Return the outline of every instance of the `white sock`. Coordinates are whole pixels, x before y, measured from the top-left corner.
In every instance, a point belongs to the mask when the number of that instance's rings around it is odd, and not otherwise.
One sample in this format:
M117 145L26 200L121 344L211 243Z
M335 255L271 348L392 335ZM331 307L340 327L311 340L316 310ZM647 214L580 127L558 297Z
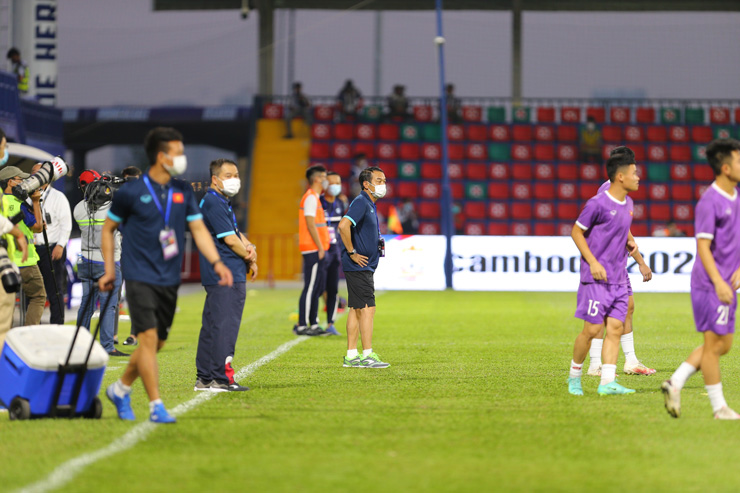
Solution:
M369 355L374 351L370 348L371 349L363 349L363 357L367 357Z
M628 334L623 334L620 338L621 347L626 359L626 363L633 365L639 363L635 353L634 344L634 340L633 331Z
M606 385L616 380L616 364L602 364L601 375L601 385Z
M353 349L351 350L347 350L347 358L352 359L358 356L358 351L357 349Z
M690 376L697 372L697 369L688 363L683 361L678 368L670 378L671 384L678 389L681 390Z
M600 367L602 363L601 358L603 343L603 339L592 339L589 353L590 361L589 368L596 369Z
M156 405L158 404L162 404L162 400L160 399L156 399L152 401L149 402L150 412L153 412Z
M722 386L721 382L714 385L705 385L711 404L714 413L717 413L721 409L727 405L727 404L723 395Z
M120 379L113 384L113 392L117 397L122 398L131 393L133 388L122 383Z
M579 364L575 362L572 360L570 364L570 368L569 375L570 378L580 378L582 375L582 371L583 363Z

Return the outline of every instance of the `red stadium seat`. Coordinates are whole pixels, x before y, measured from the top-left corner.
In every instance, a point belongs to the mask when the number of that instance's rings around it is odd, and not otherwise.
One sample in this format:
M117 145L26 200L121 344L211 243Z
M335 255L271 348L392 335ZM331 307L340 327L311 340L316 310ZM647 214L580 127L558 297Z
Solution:
M488 177L488 171L486 163L468 163L465 167L465 177L470 180L485 181ZM503 169L506 169L505 165Z
M417 209L418 217L421 219L439 219L441 214L440 211L440 206L439 202L431 201L423 201L418 204Z
M543 200L555 200L555 187L554 183L535 183L533 192L535 198Z
M671 212L669 204L651 204L648 210L648 216L650 220L655 221L661 221L666 222L671 219Z
M574 183L562 182L558 183L557 190L557 196L558 200L576 200L578 197L577 188Z
M397 183L396 188L396 195L400 198L405 198L414 199L418 198L419 194L419 188L417 182L406 182L402 181Z
M687 127L683 126L671 126L668 133L669 135L669 140L672 142L678 143L689 142L689 133Z
M674 183L671 187L671 198L675 201L691 201L693 193L692 190L692 185L683 183Z
M387 186L385 199L392 199L396 198L396 184L394 183L388 183Z
M389 211L392 204L391 202L385 201L381 201L376 204L376 208L379 213L385 217L388 217Z
M334 107L329 105L316 105L313 109L314 121L333 121L334 117Z
M696 163L692 165L693 176L695 181L706 182L712 182L715 178L714 172L708 164L704 163Z
M538 143L534 145L534 159L540 161L551 161L555 159L555 148L553 144Z
M464 128L462 125L452 124L447 127L447 134L449 141L454 142L465 141L465 135Z
M492 182L488 184L488 194L489 198L499 200L508 199L510 195L509 186L508 182Z
M345 161L334 161L327 167L330 171L338 173L343 181L350 179L351 173L352 163ZM386 168L382 168L385 172L387 179L388 175Z
M686 145L672 145L670 148L669 160L675 162L686 162L690 161L692 157L691 152L690 146Z
M526 182L513 182L511 186L511 198L519 200L528 200L532 198L532 188L530 183ZM493 198L490 194L489 196Z
M404 142L399 145L399 159L406 161L415 161L419 160L420 154L420 150L419 145L415 143Z
M489 175L491 179L496 180L504 180L509 178L510 171L510 167L506 164L500 163L492 163L489 168Z
M633 220L643 220L647 218L646 205L643 203L634 203L633 216Z
M486 218L487 209L485 203L480 201L467 201L463 207L463 213L466 219L471 219L482 220Z
M332 126L328 124L322 123L316 123L312 125L311 131L311 135L313 140L326 140L332 138Z
M489 133L491 141L500 142L509 142L511 133L508 125L492 125L489 129Z
M689 237L694 237L695 233L694 226L693 222L677 222L676 225L678 229L682 231Z
M533 140L533 134L531 125L521 124L516 124L512 126L512 138L514 141L525 142L529 142Z
M458 163L449 163L448 168L448 174L449 178L455 180L464 178L464 169L462 164ZM485 170L485 165L484 168Z
M441 159L441 144L436 144L426 143L422 145L422 158L426 160L433 160L437 161Z
M556 169L556 175L558 180L566 180L571 181L579 179L579 166L576 164L569 164L559 163Z
M647 147L648 153L648 160L652 162L664 162L668 159L668 154L667 149L665 145L650 145L650 143ZM675 146L672 146L672 150ZM684 158L680 160L685 160Z
M338 140L354 140L354 125L350 123L338 123L334 125L334 138Z
M624 128L624 140L629 143L632 142L644 142L644 133L642 127L638 126L631 125Z
M398 166L396 162L390 162L384 161L379 163L378 161L377 166L381 168L388 179L396 179L398 176Z
M482 108L479 106L467 105L462 106L462 117L463 121L473 123L479 123L482 119Z
M358 140L376 140L376 129L375 125L362 123L355 126L355 135Z
M551 107L538 107L537 110L537 121L541 123L551 123L555 122L555 109Z
M464 159L464 146L461 144L449 144L448 149L448 159L455 161L459 161ZM440 155L441 157L441 152Z
M629 122L631 118L631 109L627 107L610 107L610 121L613 123L619 123L624 124Z
M263 110L262 114L263 118L268 119L283 119L284 109L281 104L274 104L270 103L263 106Z
M440 163L428 162L423 162L421 165L421 178L426 179L431 179L438 180L442 178L442 166Z
M536 125L534 131L534 137L536 141L547 142L552 142L554 139L554 134L553 127L548 125Z
M398 124L387 123L379 124L378 131L378 136L380 140L393 141L399 140L400 136L400 132Z
M600 181L604 179L601 170L601 166L594 164L582 164L580 167L580 179L586 181Z
M662 125L649 125L646 130L647 141L653 143L662 143L668 141L666 127Z
M587 200L591 198L597 194L600 184L592 183L579 183L579 193L581 200Z
M393 160L397 159L397 147L395 143L379 142L375 149L375 154L378 159L387 160Z
M487 207L488 217L491 219L499 219L497 220L509 219L509 207L507 202L490 202Z
M544 219L547 220L555 218L555 205L551 202L537 202L534 206L534 217L540 220Z
M575 221L579 215L580 209L577 202L558 202L556 209L556 215L558 219L565 220L571 220Z
M518 180L528 180L532 179L533 173L531 164L527 163L514 163L511 168L511 174L513 179Z
M485 223L481 222L472 221L470 222L466 222L464 227L464 231L465 235L484 235L486 231Z
M418 122L431 122L433 118L434 112L432 107L428 105L413 106L413 113L414 119Z
M356 142L353 147L352 151L354 155L361 154L365 154L368 159L374 159L375 155L375 145L371 142ZM383 145L392 146L389 144L385 144ZM343 155L341 158L344 159ZM336 145L341 145L340 143Z
M556 132L556 137L559 142L574 142L578 141L579 137L578 127L575 125L558 125Z
M692 203L674 203L672 207L672 218L676 221L694 221L694 207Z
M623 140L622 135L622 127L614 125L606 125L602 127L602 137L604 142L615 143L622 143Z
M644 237L649 236L649 229L647 223L643 222L633 222L631 226L630 231L635 237Z
M558 222L557 227L556 234L559 236L570 236L572 231L573 223L571 222Z
M670 174L672 181L689 181L692 179L691 166L686 164L671 164Z
M312 142L310 150L310 159L324 160L329 158L329 146L327 143L319 142Z
M453 199L458 200L464 198L465 194L465 188L463 183L459 182L454 182L456 183L451 183L451 187L452 195Z
M736 125L740 125L740 107L739 107L735 109L735 123Z
M642 108L637 108L636 113L636 123L651 124L655 122L655 109L648 107L644 107Z
M509 231L511 235L520 236L530 236L532 233L531 223L527 222L512 222L509 227Z
M693 142L700 143L704 144L710 142L713 138L713 134L712 127L703 125L700 125L691 127L691 139Z
M467 159L472 160L477 160L481 161L487 159L487 146L483 144L479 143L470 143L466 145L465 151Z
M555 169L553 164L547 163L539 163L534 165L534 175L536 180L555 180Z
M718 124L722 125L730 123L730 112L729 108L721 107L711 107L709 111L710 123L714 124Z
M566 123L577 123L581 121L581 112L580 108L576 107L562 107L560 111L560 118L561 122ZM538 120L541 121L538 116Z
M645 167L644 165L640 164L636 164L636 174L642 179L646 178Z
M695 184L694 187L694 198L695 200L699 200L704 193L711 185L712 184Z
M555 224L550 222L536 222L534 226L534 235L539 236L555 236Z
M564 162L573 162L577 161L579 156L578 149L576 145L568 144L559 144L557 150L557 157L559 161Z
M669 188L668 184L650 184L648 187L648 193L651 201L666 201L670 199Z
M487 127L484 125L476 124L472 124L467 126L466 132L468 141L474 141L485 142L487 139Z
M636 192L630 192L630 196L635 202L642 201L646 200L648 195L648 189L645 184L641 184Z
M419 228L419 234L424 235L440 235L440 225L435 222L430 222L420 221Z
M512 159L516 161L530 161L532 158L532 153L531 149L529 145L521 144L513 144L511 147L511 151Z
M509 231L507 223L493 222L488 222L486 230L488 235L493 236L503 236L508 235L508 231Z
M587 107L586 114L587 118L592 117L598 123L604 123L606 119L606 112L605 108L601 107Z

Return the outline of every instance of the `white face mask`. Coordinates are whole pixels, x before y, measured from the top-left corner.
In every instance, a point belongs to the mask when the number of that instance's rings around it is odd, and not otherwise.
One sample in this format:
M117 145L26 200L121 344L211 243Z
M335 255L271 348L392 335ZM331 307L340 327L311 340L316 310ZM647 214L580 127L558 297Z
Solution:
M330 195L335 197L341 194L342 189L341 184L330 184L328 188L327 193Z
M171 176L177 176L181 175L186 172L187 166L187 159L185 155L181 155L172 157L172 166L163 165Z
M325 180L322 181L322 190L326 191L328 189L329 185L329 181L325 179Z
M374 196L374 197L378 199L383 198L386 194L386 187L385 183L380 185L375 185L375 190L370 193Z
M226 196L231 197L235 196L239 192L241 183L239 178L228 178L230 179L221 180L224 187L220 189Z

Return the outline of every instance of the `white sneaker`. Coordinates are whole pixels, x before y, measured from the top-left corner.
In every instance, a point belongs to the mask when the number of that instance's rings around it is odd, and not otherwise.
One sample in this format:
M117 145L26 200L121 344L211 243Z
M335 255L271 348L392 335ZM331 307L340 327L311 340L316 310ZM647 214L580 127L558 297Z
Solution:
M680 390L671 384L671 380L667 380L662 383L661 388L664 395L666 411L673 417L676 418L680 417Z
M601 376L601 367L600 365L596 367L589 367L587 374L589 376Z
M733 410L726 406L724 406L718 411L714 415L714 419L727 420L740 420L740 415Z
M638 361L636 364L629 364L625 362L624 369L624 373L630 375L644 375L648 376L656 373L656 370L647 367Z

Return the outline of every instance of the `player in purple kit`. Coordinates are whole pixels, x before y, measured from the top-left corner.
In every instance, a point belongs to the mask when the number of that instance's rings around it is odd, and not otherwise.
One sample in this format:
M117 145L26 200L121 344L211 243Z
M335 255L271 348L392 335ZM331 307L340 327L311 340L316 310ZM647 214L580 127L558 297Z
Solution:
M620 344L625 357L625 362L623 370L625 374L642 375L652 375L657 371L647 367L640 362L636 355L634 344L633 324L634 302L631 284L628 275L627 279L628 299L628 308L625 323L625 329L623 334L620 338ZM603 344L603 333L592 340L589 352L590 362L587 374L591 376L601 376L601 355ZM625 252L626 256L632 256L636 262L643 278L643 283L652 280L652 272L640 253L638 248L633 253ZM611 151L610 157L623 153L630 157L633 163L636 162L634 153L628 146L618 146ZM597 194L610 189L611 184L608 180L599 188ZM630 233L628 239L634 243L634 238Z
M606 326L606 336L603 344L601 382L597 390L600 395L634 394L634 390L623 387L616 380L616 365L619 348L619 339L623 332L628 305L628 297L625 248L633 254L637 246L628 239L633 213L633 202L626 194L639 188L639 181L634 160L631 156L623 153L612 156L607 160L606 167L611 185L607 191L598 194L587 202L572 230L572 237L581 254L581 281L578 291L575 316L584 320L584 328L575 341L568 382L569 392L574 395L583 395L581 383L582 367L593 338L602 333Z
M727 406L723 393L720 375L719 357L728 352L732 344L737 303L736 291L740 286L740 202L736 188L740 179L740 142L733 139L717 139L706 147L706 157L715 174L715 181L700 198L695 211L695 226L698 260L694 264L691 275L691 298L696 330L704 334L704 344L695 349L670 378L662 384L666 409L670 415L676 418L680 416L680 392L688 378L701 369L715 419L740 419L740 415Z

